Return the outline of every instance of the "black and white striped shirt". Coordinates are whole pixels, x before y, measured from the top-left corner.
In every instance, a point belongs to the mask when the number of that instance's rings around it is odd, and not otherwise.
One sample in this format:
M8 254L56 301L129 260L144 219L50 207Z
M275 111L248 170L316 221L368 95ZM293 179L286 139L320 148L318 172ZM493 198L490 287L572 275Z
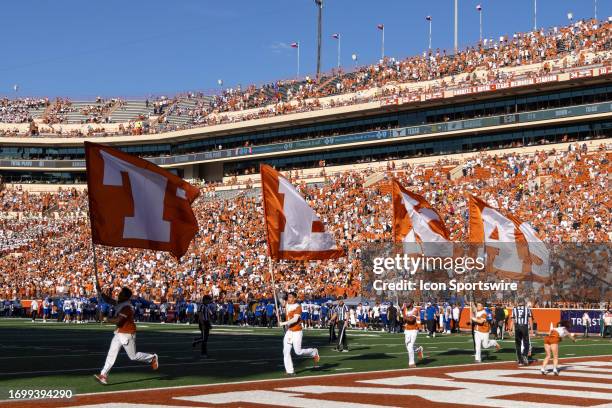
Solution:
M527 326L531 317L532 319L532 312L530 307L522 305L524 306L517 306L513 308L512 313L512 318L516 326Z
M345 321L348 316L349 311L347 306L345 305L341 305L343 306L338 305L335 310L335 312L337 315L338 322L339 321Z
M201 322L209 322L212 318L212 311L210 305L211 304L206 304L202 303L200 306L200 314L199 318Z

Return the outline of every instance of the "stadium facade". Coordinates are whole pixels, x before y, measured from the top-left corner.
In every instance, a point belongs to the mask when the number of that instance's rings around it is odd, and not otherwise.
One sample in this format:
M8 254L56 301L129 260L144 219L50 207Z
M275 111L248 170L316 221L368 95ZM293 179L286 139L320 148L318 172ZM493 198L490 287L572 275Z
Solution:
M85 140L116 146L129 153L145 157L156 164L173 169L182 177L219 181L228 176L257 173L260 163L264 162L285 170L330 165L343 165L363 162L440 155L610 137L612 130L612 68L604 63L590 67L581 67L556 73L531 74L489 84L420 92L402 96L390 96L363 103L269 117L149 135L76 138L54 137L0 137L0 174L7 182L40 181L56 183L72 183L84 180L85 165L83 144Z

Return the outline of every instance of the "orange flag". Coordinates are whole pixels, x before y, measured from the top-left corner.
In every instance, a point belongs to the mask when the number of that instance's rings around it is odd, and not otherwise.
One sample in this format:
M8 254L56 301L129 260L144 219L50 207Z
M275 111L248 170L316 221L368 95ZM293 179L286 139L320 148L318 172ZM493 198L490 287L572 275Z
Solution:
M484 244L488 259L487 264L493 270L505 276L513 278L535 278L536 280L548 278L550 274L549 265L549 251L545 244L538 238L536 232L529 223L521 221L509 214L505 215L479 198L468 194L469 216L469 226L468 241L475 244Z
M438 242L442 241L447 242L450 240L450 235L437 211L421 196L405 189L395 178L392 182L393 214L393 234L395 242L403 242L411 234L426 242Z
M309 260L332 259L344 256L344 251L338 248L332 235L326 232L322 222L304 199L289 181L270 166L262 164L260 169L269 255L276 260L282 259L293 260Z
M93 242L108 246L141 248L171 252L178 259L187 251L189 244L198 230L198 224L190 204L199 196L199 190L177 176L145 160L102 145L85 142L85 146L90 218Z

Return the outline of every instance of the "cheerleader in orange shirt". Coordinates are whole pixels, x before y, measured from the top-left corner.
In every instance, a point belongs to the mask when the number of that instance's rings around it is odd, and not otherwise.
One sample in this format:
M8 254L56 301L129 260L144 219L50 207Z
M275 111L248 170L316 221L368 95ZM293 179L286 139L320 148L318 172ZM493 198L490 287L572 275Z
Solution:
M94 374L95 379L102 384L107 385L107 376L114 364L117 356L121 348L124 348L129 358L134 361L149 363L153 370L157 370L159 366L157 354L153 354L136 352L136 326L134 320L134 309L130 300L133 292L127 287L123 287L118 295L117 301L106 295L102 291L98 283L97 288L99 294L106 303L114 305L117 316L110 319L104 318L105 322L116 324L116 329L110 346L104 366L100 374Z
M297 356L305 355L313 358L315 367L316 367L320 359L317 348L302 349L302 341L303 335L301 318L302 310L300 304L296 302L297 296L295 292L290 292L284 305L286 313L286 320L280 323L281 326L287 326L283 341L284 364L287 376L295 376L291 353L292 348Z
M419 328L421 323L418 317L420 312L414 307L412 301L408 306L404 306L402 312L404 323L405 344L408 352L409 360L409 367L411 368L416 367L414 355L416 350L418 354L419 359L423 359L423 346L416 346L416 342Z
M570 325L568 321L563 321L558 323L557 328L552 328L548 336L544 337L544 344L546 355L542 365L541 372L544 376L548 373L547 366L552 353L553 359L553 375L559 375L558 366L558 356L559 344L562 340L563 337L569 337L574 343L576 340L575 335L569 332Z

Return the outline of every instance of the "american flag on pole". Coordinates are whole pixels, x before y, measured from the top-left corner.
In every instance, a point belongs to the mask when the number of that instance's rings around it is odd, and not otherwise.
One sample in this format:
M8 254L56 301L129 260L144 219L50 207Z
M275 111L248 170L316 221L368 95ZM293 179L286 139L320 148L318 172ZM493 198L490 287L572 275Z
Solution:
M426 20L428 21L432 21L432 16L428 15L427 17L426 15Z
M476 7L476 8L478 12L482 11L482 7L481 4L478 4Z
M338 33L334 33L333 35L332 33L332 38L337 39L341 38L340 37L340 34Z
M297 48L299 47L299 43L298 42L294 42L289 45L293 48Z
M384 24L378 24L377 27L379 30L383 30L384 28Z

